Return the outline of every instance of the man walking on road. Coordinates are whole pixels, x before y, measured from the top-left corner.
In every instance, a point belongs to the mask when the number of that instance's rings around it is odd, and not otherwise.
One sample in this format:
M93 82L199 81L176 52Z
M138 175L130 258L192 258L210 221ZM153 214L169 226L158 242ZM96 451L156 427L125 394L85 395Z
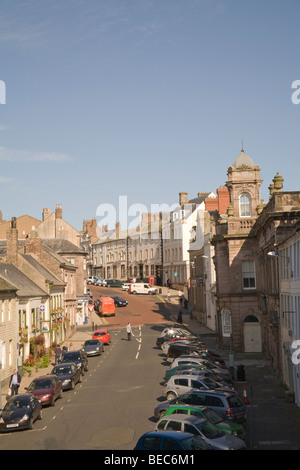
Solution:
M129 323L128 323L126 328L127 334L127 340L130 341L131 339L131 335L134 336L132 332L131 326L129 321Z

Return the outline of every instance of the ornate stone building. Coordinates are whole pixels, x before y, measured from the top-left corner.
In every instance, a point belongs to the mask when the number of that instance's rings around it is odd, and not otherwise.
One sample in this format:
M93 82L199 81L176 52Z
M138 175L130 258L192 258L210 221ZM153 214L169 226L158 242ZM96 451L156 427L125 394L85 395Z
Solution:
M215 217L215 234L212 240L215 251L218 338L220 344L235 351L254 352L264 352L271 360L279 375L282 376L282 354L283 348L281 332L280 297L280 289L278 265L270 254L276 253L277 247L290 237L300 217L300 192L282 192L283 178L277 173L269 187L271 200L264 205L260 197L261 178L259 168L243 150L228 169L228 179L226 183L230 196L230 203L226 215ZM285 305L284 310L288 312Z

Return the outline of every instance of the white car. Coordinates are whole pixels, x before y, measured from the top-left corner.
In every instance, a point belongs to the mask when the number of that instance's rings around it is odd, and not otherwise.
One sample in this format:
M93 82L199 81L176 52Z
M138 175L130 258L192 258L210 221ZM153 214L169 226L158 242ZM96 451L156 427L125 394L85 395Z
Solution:
M122 286L122 290L124 291L128 291L130 284L131 283L124 283Z

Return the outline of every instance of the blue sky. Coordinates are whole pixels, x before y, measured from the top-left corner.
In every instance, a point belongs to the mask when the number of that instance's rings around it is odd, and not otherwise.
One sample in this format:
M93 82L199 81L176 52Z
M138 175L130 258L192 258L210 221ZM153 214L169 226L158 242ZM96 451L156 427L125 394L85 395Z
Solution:
M0 78L6 86L6 104L0 104L0 206L4 220L27 213L40 220L43 208L55 209L56 204L62 204L64 218L76 228L81 229L83 220L96 217L98 205L111 204L118 210L119 196L127 196L128 204L142 203L150 210L152 204L177 204L179 191L187 191L190 198L195 197L198 191L214 191L226 182L228 168L240 152L242 139L245 152L261 167L262 199L268 201L268 187L277 171L284 177L284 190L299 190L300 106L292 103L292 82L300 79L299 47L300 31L299 24L300 4L298 0L278 1L274 0L78 0L0 0Z

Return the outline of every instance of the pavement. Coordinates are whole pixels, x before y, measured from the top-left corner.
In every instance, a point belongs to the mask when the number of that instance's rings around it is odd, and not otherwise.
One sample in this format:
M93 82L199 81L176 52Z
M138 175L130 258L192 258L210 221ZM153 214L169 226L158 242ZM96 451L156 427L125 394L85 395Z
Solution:
M246 444L248 449L253 450L300 450L300 410L288 396L271 363L263 353L233 353L234 387L247 406L247 420L245 427L247 434ZM183 309L183 324L200 337L209 349L216 351L229 365L229 351L222 349L218 346L216 334L191 316L187 309ZM61 347L66 346L71 350L78 350L85 341L92 338L92 329L95 319L98 327L105 326L105 320L92 316L90 325L78 327L72 337L61 343ZM159 294L159 298L164 301L167 313L167 321L173 324L177 320L178 304L177 290L169 289L162 287ZM18 394L26 393L25 389L35 377L49 374L53 367L53 363L47 367L32 372L31 376L23 375ZM2 407L6 402L9 390L2 387ZM245 376L240 378L241 365ZM171 294L169 303L167 299L167 291Z

